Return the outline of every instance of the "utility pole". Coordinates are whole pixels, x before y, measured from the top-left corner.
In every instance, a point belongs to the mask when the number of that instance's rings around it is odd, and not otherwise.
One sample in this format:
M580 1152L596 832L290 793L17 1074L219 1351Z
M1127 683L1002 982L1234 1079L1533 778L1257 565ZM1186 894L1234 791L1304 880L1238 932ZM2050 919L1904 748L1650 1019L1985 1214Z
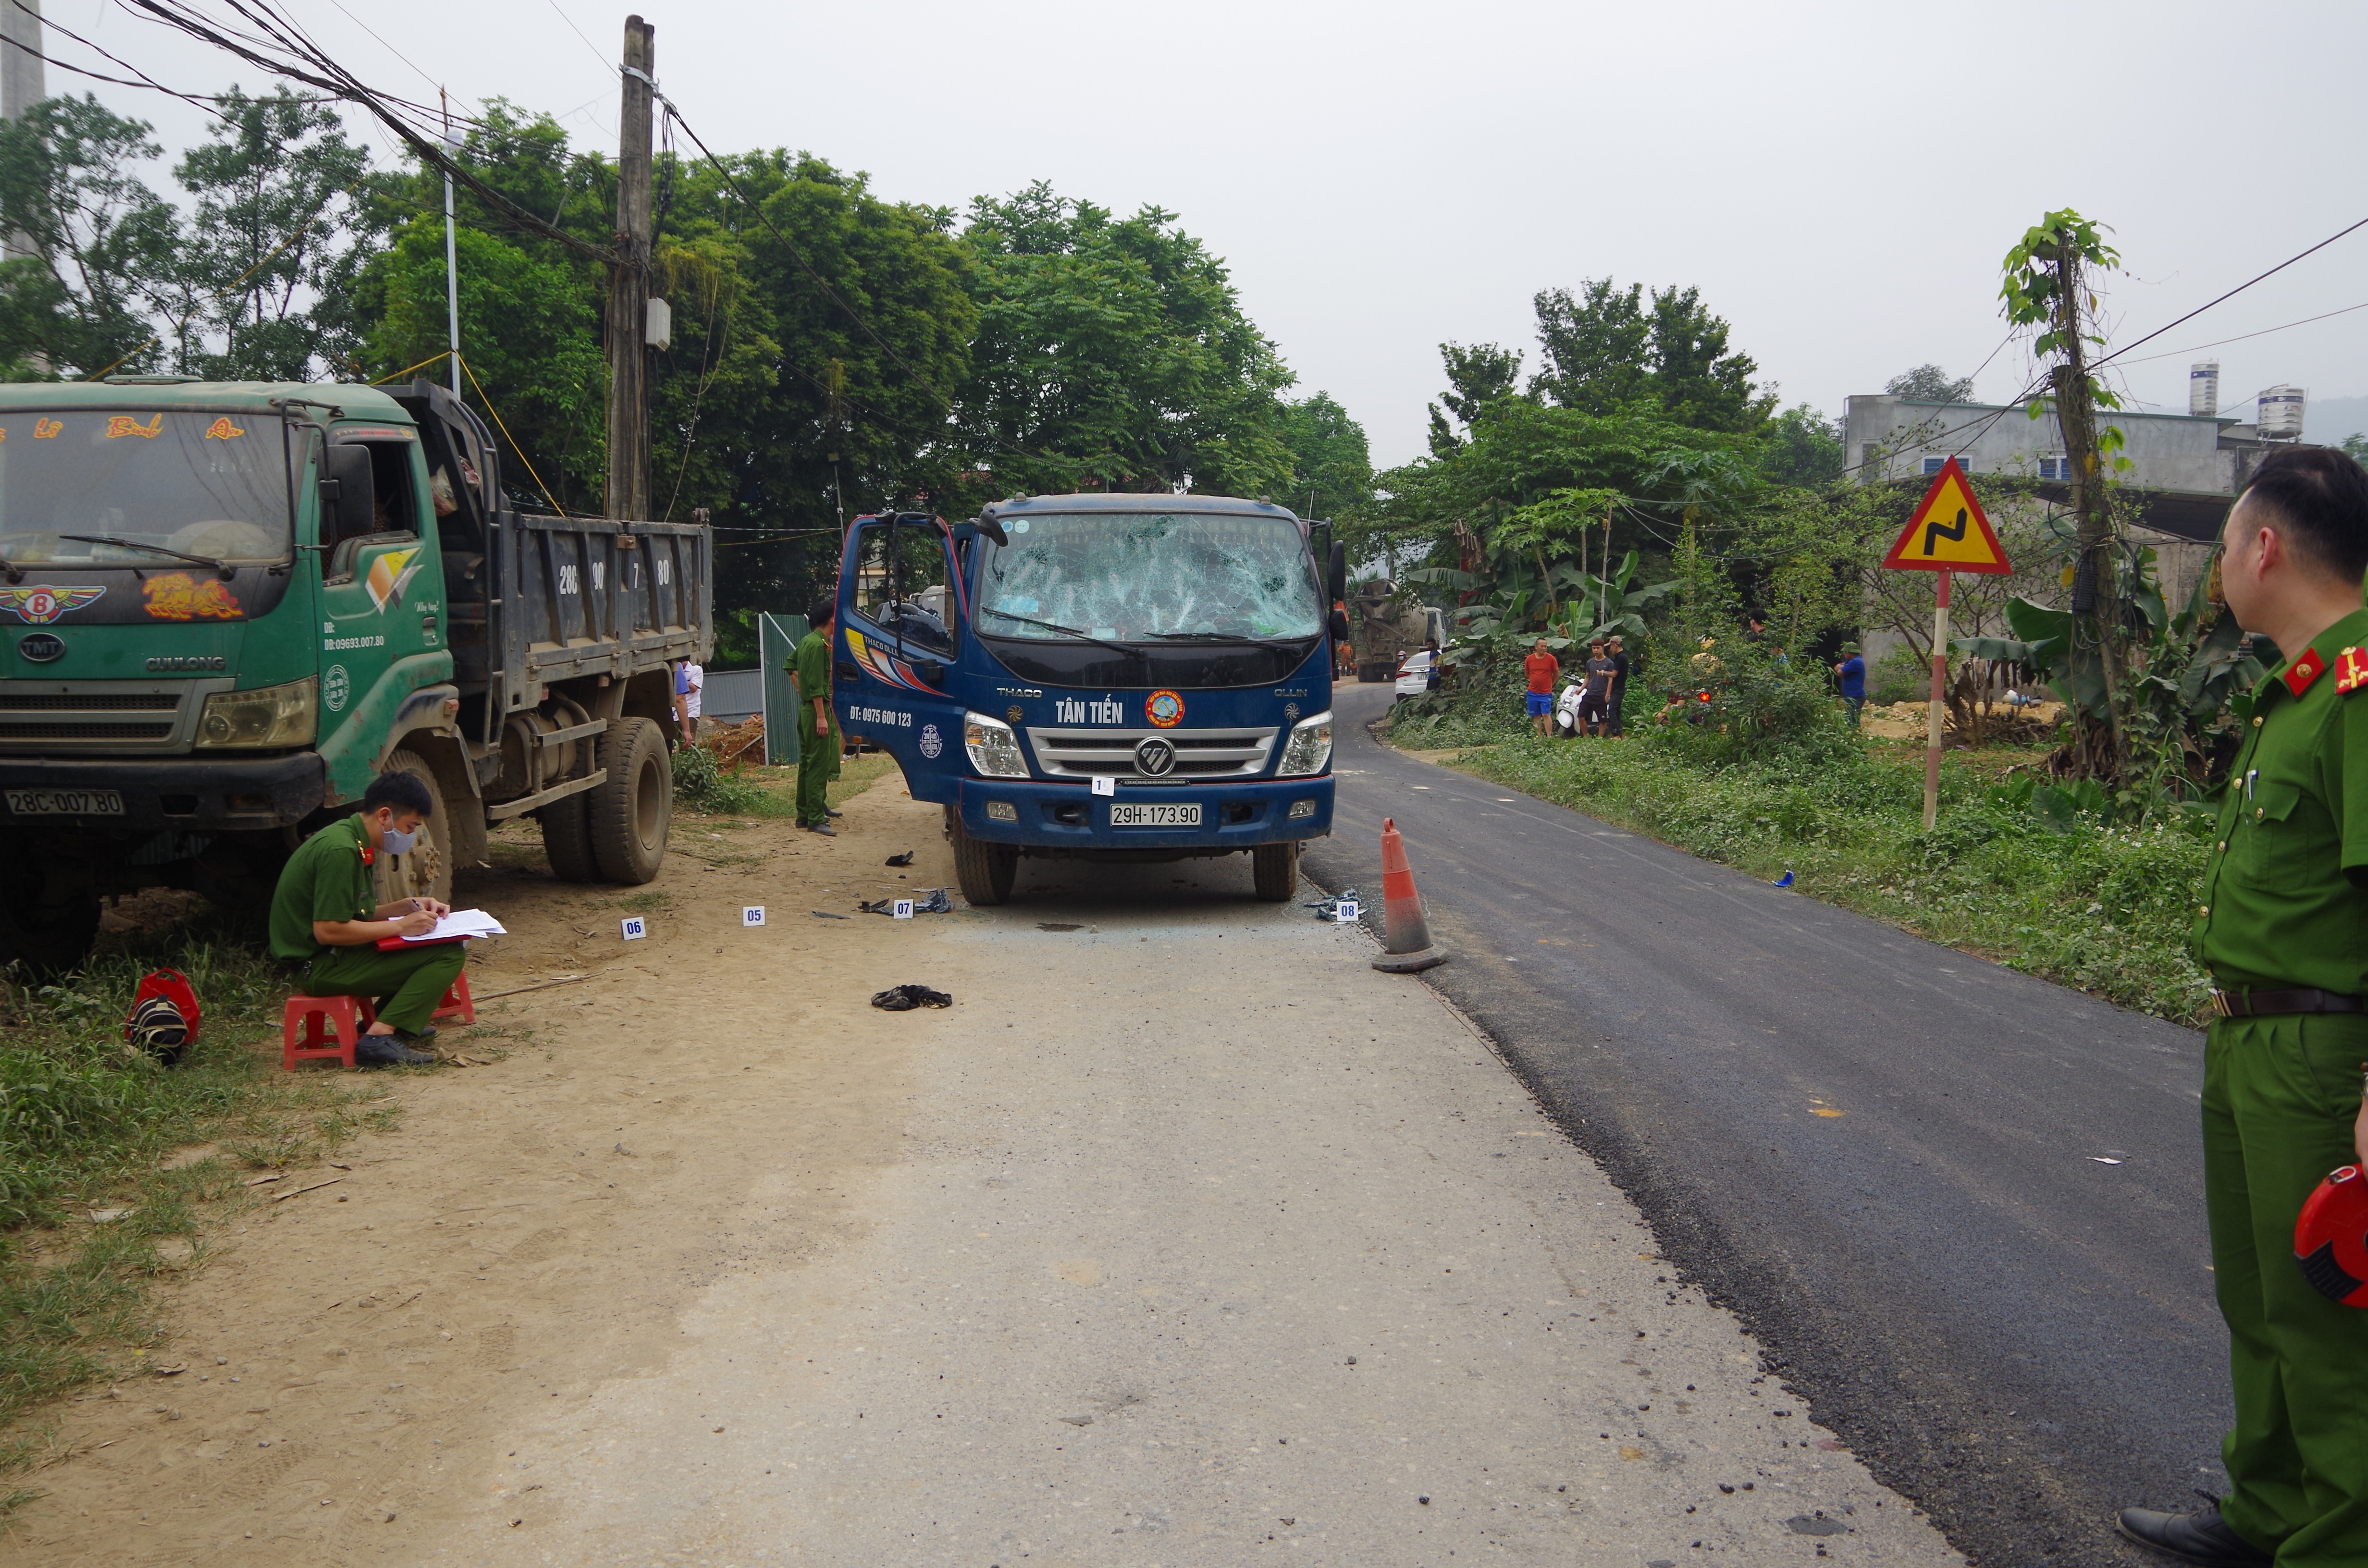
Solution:
M448 369L450 388L456 401L460 398L461 372L460 341L454 186L449 172L445 176L443 185L448 278ZM457 157L461 147L452 134L448 96L439 86L439 100L444 120L444 145L448 156Z
M627 520L648 517L651 506L646 341L650 266L653 240L654 28L636 14L624 24L617 231L607 324L610 375L608 433L609 472L604 512L610 518Z
M2065 358L2051 372L2055 409L2069 471L2070 507L2076 520L2078 547L2070 607L2074 619L2073 657L2091 656L2099 662L2107 700L2110 754L2094 771L2104 778L2116 778L2127 755L2121 701L2125 671L2124 613L2121 600L2115 531L2100 463L2095 412L2087 368L2081 302L2084 290L2078 251L2065 236L2048 253L2033 253L2055 272L2054 326Z

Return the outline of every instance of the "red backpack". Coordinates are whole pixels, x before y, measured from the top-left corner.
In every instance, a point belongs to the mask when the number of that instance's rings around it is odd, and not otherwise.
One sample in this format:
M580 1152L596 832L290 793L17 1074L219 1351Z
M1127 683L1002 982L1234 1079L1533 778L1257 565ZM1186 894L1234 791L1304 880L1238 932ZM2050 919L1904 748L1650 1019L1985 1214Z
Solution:
M169 969L149 972L140 982L125 1028L125 1039L169 1066L176 1063L197 1036L202 1013L194 991L185 975Z

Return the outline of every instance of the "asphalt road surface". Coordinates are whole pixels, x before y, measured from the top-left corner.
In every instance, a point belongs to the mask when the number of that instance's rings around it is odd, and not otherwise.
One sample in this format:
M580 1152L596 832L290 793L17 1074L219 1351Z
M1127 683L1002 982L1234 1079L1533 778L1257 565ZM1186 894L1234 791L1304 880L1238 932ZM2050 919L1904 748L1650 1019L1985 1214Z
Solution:
M1340 690L1336 833L1307 856L1308 875L1329 889L1355 885L1380 923L1379 831L1384 814L1398 822L1437 940L1455 956L1427 977L1490 1033L1556 1119L1639 1203L1667 1253L1767 1344L1784 1376L1884 1481L1927 1509L1967 1556L1985 1565L2154 1562L2111 1534L2112 1510L2131 1503L2178 1509L2226 1486L2217 1448L2229 1414L2224 1330L2212 1300L2197 1124L2202 1038L1736 873L1582 815L1388 750L1364 731L1392 700L1386 685Z

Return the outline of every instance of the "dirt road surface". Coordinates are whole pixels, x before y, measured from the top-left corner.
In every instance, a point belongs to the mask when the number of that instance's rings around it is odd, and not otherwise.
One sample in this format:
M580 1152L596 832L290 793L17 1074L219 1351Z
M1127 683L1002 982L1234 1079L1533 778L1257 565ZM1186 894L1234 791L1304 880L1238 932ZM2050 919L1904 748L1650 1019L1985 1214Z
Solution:
M63 1407L75 1458L46 1471L7 1553L40 1563L1092 1565L1444 1564L1457 1557L1551 1564L1956 1562L1934 1529L1806 1418L1730 1317L1673 1283L1630 1205L1546 1120L1476 1034L1417 981L1372 972L1367 937L1249 899L1247 862L1023 872L1014 904L901 922L810 914L953 879L936 818L890 779L854 801L836 842L773 824L685 824L661 882L639 895L554 884L518 849L464 892L511 926L472 967L480 994L588 972L484 1007L486 1066L387 1077L405 1120L276 1186L300 1194L233 1221L169 1304L183 1330L166 1368ZM951 1010L882 1013L869 995L908 980L952 992ZM638 909L652 935L625 944L618 921ZM882 859L918 850L905 881Z

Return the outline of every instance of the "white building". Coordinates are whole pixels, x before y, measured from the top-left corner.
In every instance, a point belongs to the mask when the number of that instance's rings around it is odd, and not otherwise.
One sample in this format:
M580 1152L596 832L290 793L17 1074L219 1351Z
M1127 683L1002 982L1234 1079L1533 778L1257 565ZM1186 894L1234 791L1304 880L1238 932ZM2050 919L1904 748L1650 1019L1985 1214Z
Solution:
M1845 456L1861 483L1930 475L1952 454L1968 472L2018 475L2041 481L2040 494L2060 501L2069 498L2062 435L2053 411L2032 419L2025 407L1924 402L1880 394L1848 398L1844 422ZM2126 490L2139 492L2141 520L2153 531L2205 542L2214 539L2234 498L2268 449L2254 426L2226 418L2125 411L2100 411L2098 425L2120 429L2132 467L2112 476Z
M2118 427L2131 468L2112 474L2123 495L2137 503L2134 541L2154 548L2164 597L2175 607L2183 604L2208 563L2227 510L2271 444L2261 441L2256 426L2216 416L2100 410L2098 426ZM2037 497L2060 507L2070 501L2061 426L2050 410L2032 419L2026 406L1937 403L1876 393L1848 398L1843 424L1846 460L1859 483L1920 483L1953 455L1968 472L2011 475L2034 480ZM1871 665L1901 641L1889 631L1870 628L1862 638ZM2041 587L2032 596L2044 600L2054 596Z

